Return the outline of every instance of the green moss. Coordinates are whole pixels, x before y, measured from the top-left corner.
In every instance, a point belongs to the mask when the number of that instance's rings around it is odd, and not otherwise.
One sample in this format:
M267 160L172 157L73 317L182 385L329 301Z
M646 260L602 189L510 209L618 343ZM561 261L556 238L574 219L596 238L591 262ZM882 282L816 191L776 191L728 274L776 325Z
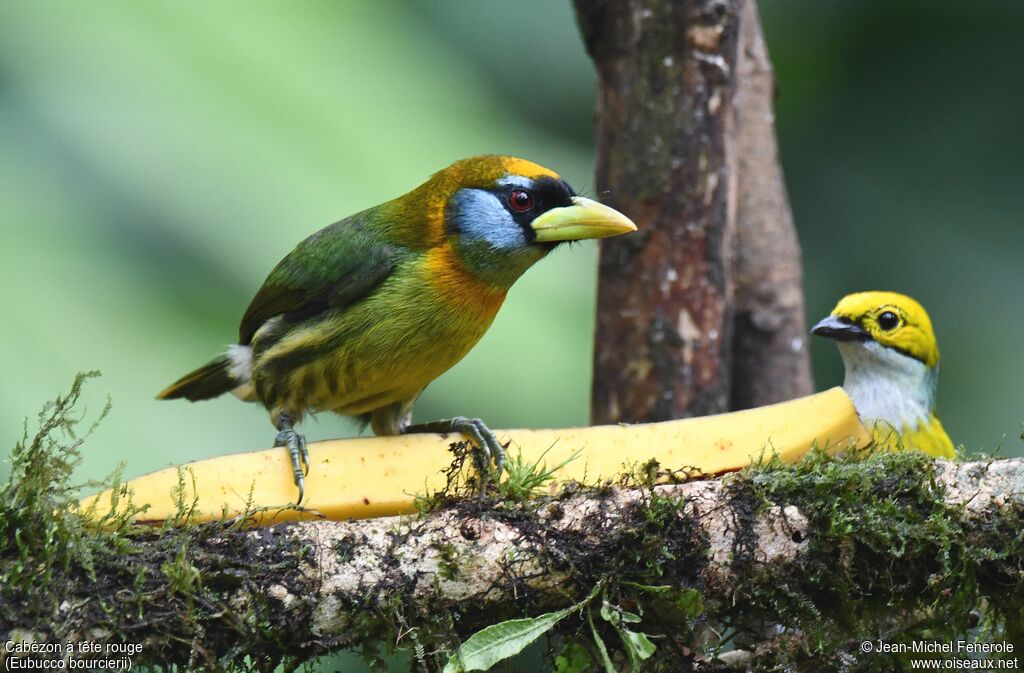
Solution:
M544 489L554 478L557 472L567 464L578 458L580 451L576 451L565 460L554 466L548 467L544 459L549 447L534 462L528 462L519 451L509 452L506 461L504 473L496 486L496 495L500 500L512 502L523 502L535 496Z
M458 578L460 573L458 562L458 557L456 549L453 545L445 543L439 543L434 545L434 549L439 553L439 573L442 578L448 580L454 580Z
M173 560L161 564L161 570L167 579L169 589L188 598L194 595L200 584L200 572L189 560L187 543L183 542Z
M129 516L139 511L130 505L125 514L106 517L97 524L92 524L82 517L63 513L77 511L77 487L70 484L72 473L81 461L80 446L110 410L109 401L94 422L81 432L83 421L73 411L86 381L99 374L91 372L76 376L69 393L46 404L38 416L38 431L29 439L27 425L11 454L11 470L7 481L0 490L0 602L24 600L32 612L42 612L56 608L53 588L74 568L95 580L96 561L131 544L121 533ZM112 529L110 536L102 531Z
M542 462L515 464L515 489L479 483L465 465L468 446L455 443L447 488L422 500L424 512L444 509L469 521L491 518L527 540L544 540L536 554L508 556L494 580L494 591L516 595L515 602L476 605L448 604L442 597L414 600L405 586L377 587L390 601L341 606L351 623L334 639L310 637L298 648L294 630L310 622L313 591L298 568L313 550L298 548L286 525L241 532L252 522L247 516L217 524L195 525L187 470L179 475L177 516L160 528L135 528L129 523L137 508L114 507L122 513L95 520L79 510L70 475L80 459L73 406L88 375L78 376L69 394L45 406L33 438L26 433L13 451L11 478L0 489L0 623L8 634L15 626L59 641L101 617L115 643L161 637L161 647L148 649L138 663L221 670L270 670L282 664L290 670L326 651L340 648L361 650L378 671L397 645L411 651L416 670L437 670L475 625L531 616L572 605L600 588L600 600L559 622L547 656L569 670L631 662L635 670L727 670L714 656L735 647L757 649L754 670L902 670L908 662L896 656L861 657L853 648L864 638L892 643L961 639L1024 642L1024 509L1018 501L968 519L961 508L948 506L931 459L915 453L831 456L815 451L795 467L769 462L724 478L725 510L734 536L730 565L744 581L717 585L708 567L709 540L701 524L654 484L667 476L653 460L638 467L624 483L641 494L633 503L617 504L610 483L565 485L558 494L530 498L551 476ZM801 553L793 561L771 565L758 559L757 523L768 507L794 506L808 522L809 537L793 532ZM615 517L590 516L584 532L555 531L567 498L589 497ZM535 595L523 576L523 564L562 576L563 602ZM440 579L457 580L463 567L454 544L436 543ZM77 618L53 618L67 597L97 596ZM422 518L392 532L396 545L429 529ZM353 559L363 541L348 537L333 544L341 561ZM247 595L246 604L227 604L225 597ZM114 487L114 503L131 496ZM294 578L294 586L275 586L283 578Z
M909 656L878 654L866 658L855 648L865 639L893 644L958 640L1024 643L1021 617L1024 612L1024 512L1018 501L967 519L962 508L948 506L931 458L912 452L830 455L815 450L795 467L772 461L724 478L727 516L734 534L729 565L745 581L727 586L709 584L706 572L708 543L700 523L680 512L680 502L653 487L664 476L657 465L649 462L631 475L631 485L642 490L645 498L623 511L615 529L595 525L579 538L551 534L548 521L567 493L600 499L607 494L607 485L572 485L565 493L512 506L497 502L487 514L517 528L524 537L541 537L550 542L541 563L550 569L568 573L574 597L601 583L610 615L628 612L643 619L640 626L659 646L654 656L644 662L645 670L681 670L700 664L701 670L729 670L713 657L740 647L757 651L753 670L909 670ZM616 625L596 620L593 632L581 621L567 619L559 628L564 649L553 648L552 661L580 661L585 651L591 662L603 661L602 647L614 663L626 661L617 646ZM810 524L791 533L801 552L793 562L766 564L758 557L758 523L768 507L795 507ZM518 616L541 613L540 606L526 607ZM517 576L511 564L506 575ZM527 587L516 589L528 598Z
M948 506L931 458L915 452L879 453L869 456L848 455L837 457L814 451L796 467L776 463L750 468L728 481L734 509L750 514L771 506L795 505L808 521L810 534L796 562L776 567L761 565L741 548L733 550L741 573L753 580L728 598L738 607L718 606L718 616L737 630L755 632L766 624L783 625L788 631L777 651L779 665L832 655L864 639L906 644L917 640L996 639L1016 628L1024 601L1024 542L1021 535L1024 511L1017 503L966 521L962 508ZM875 670L903 670L908 658L879 656L870 659ZM990 623L987 633L977 630L980 614Z
M0 488L0 632L9 638L15 631L39 641L78 642L86 631L93 642L148 643L133 663L207 670L273 670L278 664L306 660L309 654L289 648L281 628L281 606L258 590L249 592L250 604L236 607L223 604L224 589L260 582L261 572L275 569L274 544L254 543L246 536L232 536L233 532L252 523L255 510L233 520L200 526L192 522L195 502L185 497L188 472L181 472L177 491L177 516L159 528L135 526L131 521L145 510L134 506L116 474L104 482L87 485L111 490L111 500L84 512L78 503L80 485L71 483L73 470L81 461L80 447L109 409L109 403L91 425L74 410L85 384L95 373L77 375L69 392L46 404L39 415L38 430L30 439L27 430L12 452L10 477ZM207 638L199 650L192 649L209 631L231 641L226 643ZM303 550L289 549L287 564L301 562ZM102 625L103 636L88 630ZM302 588L292 587L293 594L303 596Z

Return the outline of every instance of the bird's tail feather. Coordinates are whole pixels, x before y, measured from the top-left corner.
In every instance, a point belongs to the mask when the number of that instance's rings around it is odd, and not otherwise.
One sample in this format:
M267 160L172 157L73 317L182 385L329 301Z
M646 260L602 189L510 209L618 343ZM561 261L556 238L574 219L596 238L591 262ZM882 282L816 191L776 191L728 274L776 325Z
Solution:
M196 401L210 399L232 390L238 386L240 382L233 377L230 370L232 362L228 355L219 357L202 367L186 375L158 394L157 399L171 399L184 398L190 401Z

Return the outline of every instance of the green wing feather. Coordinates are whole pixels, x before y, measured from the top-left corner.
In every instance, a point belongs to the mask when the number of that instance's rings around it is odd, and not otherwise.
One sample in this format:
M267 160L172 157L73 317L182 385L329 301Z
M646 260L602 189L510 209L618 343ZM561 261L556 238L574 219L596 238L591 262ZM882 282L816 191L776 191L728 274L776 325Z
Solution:
M298 322L330 309L341 309L367 296L391 274L401 256L400 249L383 241L381 235L366 221L371 210L333 224L305 239L274 268L251 302L240 324L239 344L250 344L254 333L269 319L282 314L288 322Z

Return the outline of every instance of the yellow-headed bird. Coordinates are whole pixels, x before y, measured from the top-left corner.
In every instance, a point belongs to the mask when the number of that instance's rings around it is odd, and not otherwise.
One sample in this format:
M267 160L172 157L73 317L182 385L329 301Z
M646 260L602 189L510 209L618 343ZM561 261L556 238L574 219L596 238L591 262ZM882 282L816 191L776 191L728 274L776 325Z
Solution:
M937 382L939 370L939 350L929 316L920 304L908 296L892 292L871 291L851 294L841 299L830 315L814 326L812 333L836 340L845 366L844 390L849 394L863 421L872 427L876 445L887 448L917 449L933 456L950 458L955 456L953 445L935 412Z
M481 156L458 161L407 194L334 223L306 238L272 270L241 319L238 342L228 352L169 386L158 398L210 399L231 390L244 401L262 402L279 432L275 445L288 447L301 502L308 457L303 436L293 429L307 411L327 410L358 418L380 436L413 431L463 432L502 468L503 449L480 419L457 418L410 427L413 404L425 387L464 356L489 328L511 285L531 266L562 242L612 236L637 230L629 218L600 203L578 196L557 173L526 160L501 156Z

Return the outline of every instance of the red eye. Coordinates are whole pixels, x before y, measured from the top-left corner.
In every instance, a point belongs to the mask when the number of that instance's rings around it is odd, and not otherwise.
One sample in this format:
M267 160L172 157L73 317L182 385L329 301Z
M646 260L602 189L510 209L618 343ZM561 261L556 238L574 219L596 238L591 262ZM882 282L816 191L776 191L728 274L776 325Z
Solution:
M513 211L521 213L526 211L533 207L533 198L531 194L524 190L514 190L509 194L508 199L509 206Z

